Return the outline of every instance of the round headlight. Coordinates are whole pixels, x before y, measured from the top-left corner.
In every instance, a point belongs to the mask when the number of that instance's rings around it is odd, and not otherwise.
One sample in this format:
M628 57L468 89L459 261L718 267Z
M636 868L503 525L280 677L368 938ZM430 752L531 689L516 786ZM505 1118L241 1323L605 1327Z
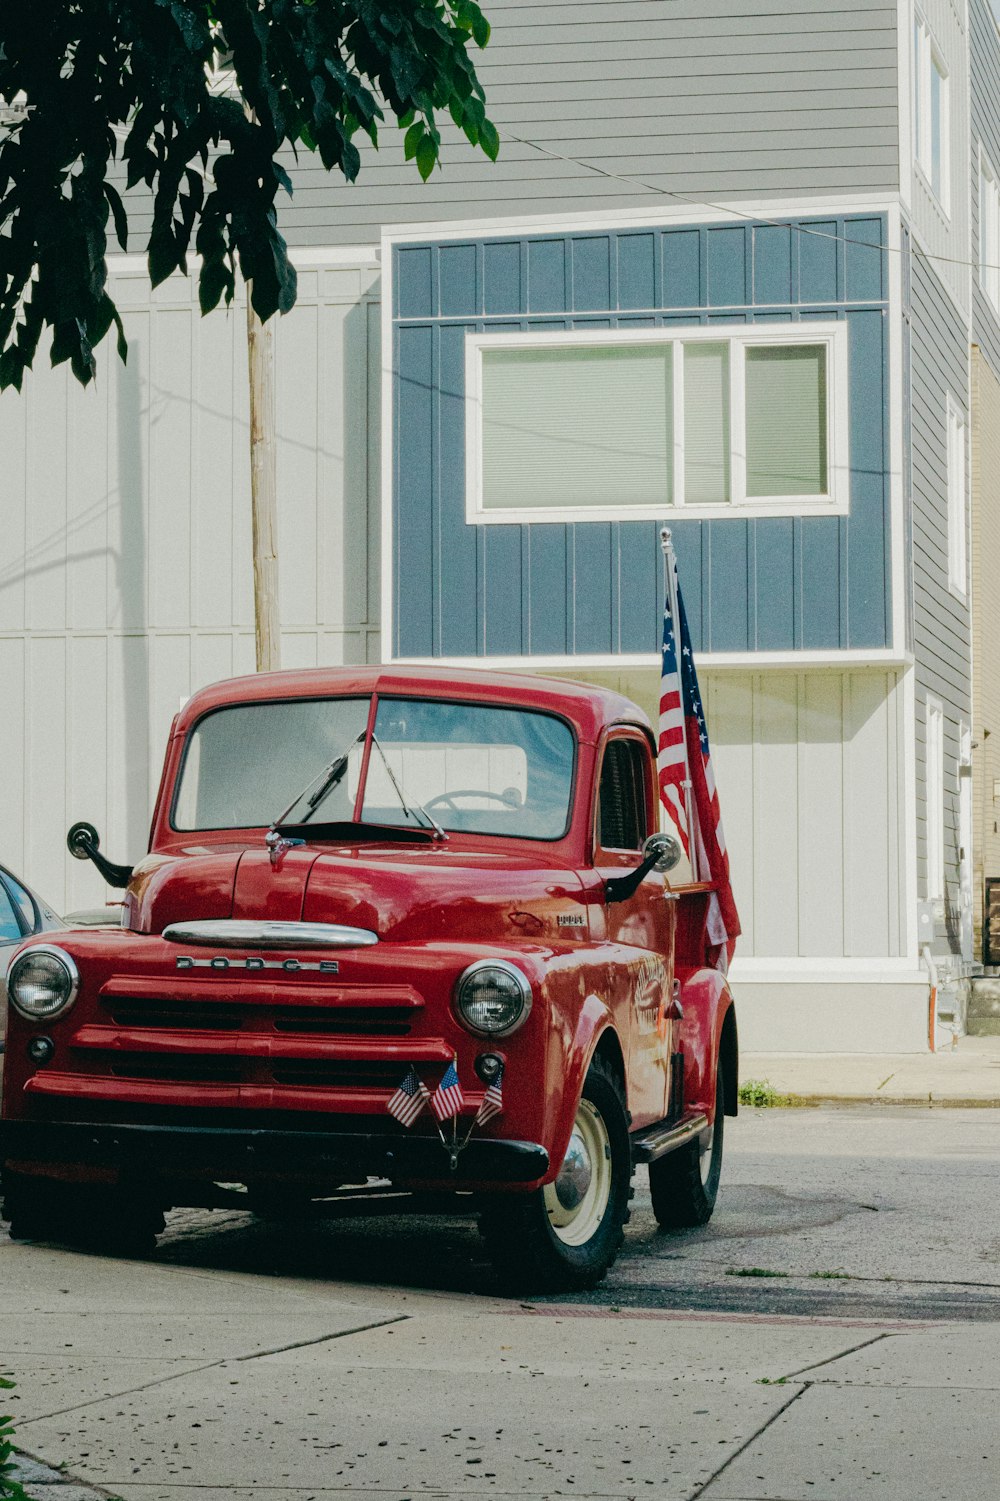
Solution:
M39 945L26 950L13 960L7 975L7 989L10 1002L20 1014L30 1020L47 1019L57 1016L71 1005L76 996L79 985L79 976L75 963L67 953L56 947Z
M532 993L528 978L514 965L501 959L476 962L462 973L456 987L456 1007L459 1018L470 1031L486 1037L504 1037L516 1030L526 1019L531 1009Z

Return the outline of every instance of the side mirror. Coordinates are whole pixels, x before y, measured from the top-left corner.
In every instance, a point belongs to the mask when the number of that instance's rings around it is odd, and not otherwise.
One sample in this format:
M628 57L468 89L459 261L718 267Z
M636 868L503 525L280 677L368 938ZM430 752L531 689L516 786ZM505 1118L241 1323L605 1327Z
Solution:
M74 824L67 833L67 846L73 857L82 860L90 859L110 886L120 889L127 887L132 875L133 867L116 864L106 859L99 851L100 837L95 827L88 822L82 821Z
M644 843L643 850L644 860L656 855L655 862L651 868L659 873L665 873L675 868L682 859L683 851L680 842L673 834L663 832L650 835Z
M648 836L643 846L643 859L635 869L625 876L611 878L605 882L605 900L608 904L629 899L636 891L645 877L653 871L665 872L675 867L682 857L682 849L676 838L666 833Z

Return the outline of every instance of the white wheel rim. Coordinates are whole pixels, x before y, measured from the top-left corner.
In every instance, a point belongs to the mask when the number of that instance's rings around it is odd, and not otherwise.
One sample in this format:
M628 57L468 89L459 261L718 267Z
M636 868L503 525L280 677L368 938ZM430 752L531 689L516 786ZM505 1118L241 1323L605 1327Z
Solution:
M711 1173L715 1127L713 1123L701 1136L699 1140L699 1169L702 1185L707 1186Z
M583 1099L579 1105L568 1150L557 1179L543 1188L543 1199L551 1228L560 1241L569 1246L582 1246L596 1233L605 1215L611 1194L612 1170L610 1141L607 1127L599 1111L590 1101Z

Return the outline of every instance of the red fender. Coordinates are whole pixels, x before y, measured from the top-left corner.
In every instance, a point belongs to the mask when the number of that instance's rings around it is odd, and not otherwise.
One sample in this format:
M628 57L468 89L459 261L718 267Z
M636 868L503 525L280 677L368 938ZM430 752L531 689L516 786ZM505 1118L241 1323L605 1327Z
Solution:
M733 1079L727 1081L726 1113L735 1114L735 1015L732 996L725 976L717 969L700 968L678 971L677 977L680 982L680 998L684 1013L680 1029L681 1046L685 1057L684 1078L684 1099L686 1108L703 1110L711 1122L715 1116L716 1069L727 1015L733 1011ZM734 1105L730 1109L730 1093Z
M545 1181L553 1181L565 1157L586 1075L601 1037L613 1026L612 1013L607 1003L595 994L588 994L579 1012L575 1031L566 1053L556 1049L553 1061L559 1070L559 1078L550 1078L550 1099L558 1100L558 1112L553 1123L550 1169Z

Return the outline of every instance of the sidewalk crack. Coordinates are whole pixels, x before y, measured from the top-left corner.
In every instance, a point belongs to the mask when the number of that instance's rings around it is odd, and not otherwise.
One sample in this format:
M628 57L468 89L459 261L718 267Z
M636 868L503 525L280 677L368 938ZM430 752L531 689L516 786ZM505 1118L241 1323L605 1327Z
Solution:
M882 1331L871 1338L863 1340L855 1345L784 1375L781 1380L792 1380L809 1371L814 1371L890 1337L897 1337L897 1331Z
M695 1501L705 1493L739 1457L749 1449L786 1411L810 1389L811 1382L804 1382L787 1400L720 1465L696 1491L692 1492L691 1501Z
M255 1360L287 1351L321 1344L407 1320L410 1314L398 1314L323 1335L273 1348L235 1356L227 1356L179 1371L171 1372L157 1379L117 1391L103 1393L99 1396L66 1407L29 1417L18 1415L17 1422L19 1431L33 1424L79 1411L106 1401L115 1400L157 1388L192 1375L234 1364Z

